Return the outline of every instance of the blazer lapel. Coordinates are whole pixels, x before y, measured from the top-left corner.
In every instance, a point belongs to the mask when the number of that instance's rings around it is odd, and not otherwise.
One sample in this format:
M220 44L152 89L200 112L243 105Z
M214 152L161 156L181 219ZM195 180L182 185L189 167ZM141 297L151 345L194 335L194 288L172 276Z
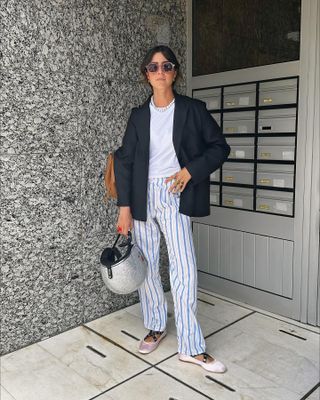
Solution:
M183 101L183 97L179 95L175 92L175 106L173 126L173 143L177 157L178 157L179 160L179 155L183 130L187 114L187 106L186 102Z
M149 106L151 97L150 95L149 97L141 107L141 111L139 125L139 132L141 132L141 142L143 145L144 153L147 159L149 159L149 155L150 135L150 110Z

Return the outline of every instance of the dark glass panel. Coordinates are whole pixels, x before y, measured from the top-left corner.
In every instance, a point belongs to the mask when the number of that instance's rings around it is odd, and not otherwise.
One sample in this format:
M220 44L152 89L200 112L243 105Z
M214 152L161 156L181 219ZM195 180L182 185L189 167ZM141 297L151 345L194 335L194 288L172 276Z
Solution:
M301 0L193 0L193 76L209 74L231 70L298 60L300 45L300 12Z

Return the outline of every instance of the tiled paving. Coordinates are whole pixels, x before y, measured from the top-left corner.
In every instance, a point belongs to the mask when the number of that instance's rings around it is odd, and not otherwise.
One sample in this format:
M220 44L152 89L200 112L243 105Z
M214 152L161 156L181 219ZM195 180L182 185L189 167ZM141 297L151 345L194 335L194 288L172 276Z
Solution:
M196 400L200 399L237 400L319 400L319 329L248 306L201 290L199 294L198 315L206 340L208 351L226 364L229 370L224 374L208 373L200 367L179 361L177 357L177 347L171 294L167 293L169 314L168 323L168 334L156 351L148 355L141 355L137 350L139 341L147 332L143 326L139 303L53 337L1 357L1 400L152 400Z

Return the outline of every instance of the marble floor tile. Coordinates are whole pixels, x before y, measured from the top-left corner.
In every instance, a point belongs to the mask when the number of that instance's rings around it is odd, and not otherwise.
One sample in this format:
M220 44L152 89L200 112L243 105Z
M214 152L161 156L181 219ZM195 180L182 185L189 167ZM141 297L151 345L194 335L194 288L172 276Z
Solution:
M0 399L3 400L15 400L13 396L11 396L1 385L0 388Z
M177 352L177 340L175 334L168 333L165 339L164 337L162 344L156 351L145 355L139 353L138 348L139 342L148 332L143 325L142 319L124 309L100 318L85 324L88 327L110 339L149 363L153 364L157 363L174 354Z
M198 300L199 312L224 325L227 325L244 316L253 312L251 310L229 302L205 293L198 291ZM212 305L214 305L214 312L212 309Z
M141 309L140 302L137 303L130 306L126 307L125 311L133 315L142 320L142 314Z
M237 305L232 304L217 298L198 292L198 317L203 330L205 336L212 333L221 328L239 319L252 313L252 311Z
M292 353L293 357L302 357L309 360L316 366L319 366L319 349L320 343L318 334L306 330L282 321L277 320L267 316L256 313L247 318L238 322L235 327L248 335L258 339L263 338L268 343L272 345L281 347L287 351Z
M76 372L101 392L106 390L136 374L141 372L150 366L149 365L82 326L81 326L40 342L38 345L51 354L64 364ZM99 354L93 350L100 352Z
M299 400L314 387L319 379L319 335L304 327L261 312L199 290L198 317L205 335L214 334L206 339L207 350L227 365L228 371L224 374L212 374L197 366L179 361L177 355L177 345L172 296L170 292L166 293L168 304L168 335L156 351L148 355L143 355L138 352L139 341L147 332L143 325L141 310L138 303L33 345L1 357L1 400L88 400L94 398L98 400L137 400L164 399L179 400L183 399L254 400ZM309 396L307 400L319 400L319 388ZM91 329L105 336L109 341L94 333ZM149 367L158 362L158 369Z
M317 358L319 353L318 335L277 320L256 313L230 326L207 339L207 351L215 356L227 365L228 371L224 374L210 374L214 378L234 389L234 393L204 377L209 374L199 367L178 361L177 355L159 364L159 368L194 386L199 390L220 400L239 398L266 400L298 400L317 383L319 367ZM302 340L290 335L279 332L279 329L303 336L308 340Z
M38 343L8 354L1 358L1 385L17 400L88 400L89 398L101 393L97 388L70 368L61 362L38 345Z
M203 400L207 398L172 378L153 368L143 373L117 387L97 397L96 400L152 400L162 400L166 399L175 400Z

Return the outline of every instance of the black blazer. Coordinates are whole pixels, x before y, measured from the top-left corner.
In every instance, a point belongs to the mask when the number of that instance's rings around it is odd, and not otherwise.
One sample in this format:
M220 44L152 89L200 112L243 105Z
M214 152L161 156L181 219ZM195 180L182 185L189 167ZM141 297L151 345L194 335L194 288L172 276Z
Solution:
M230 148L221 132L220 128L207 110L205 102L175 93L175 106L173 128L173 143L181 168L186 167L192 177L181 194L179 212L186 215L196 217L206 216L210 214L210 174L221 166L230 153ZM115 174L118 197L117 206L130 206L133 219L147 221L147 193L149 158L150 126L150 96L144 104L137 108L133 108L129 119L121 147L115 152L114 163Z

